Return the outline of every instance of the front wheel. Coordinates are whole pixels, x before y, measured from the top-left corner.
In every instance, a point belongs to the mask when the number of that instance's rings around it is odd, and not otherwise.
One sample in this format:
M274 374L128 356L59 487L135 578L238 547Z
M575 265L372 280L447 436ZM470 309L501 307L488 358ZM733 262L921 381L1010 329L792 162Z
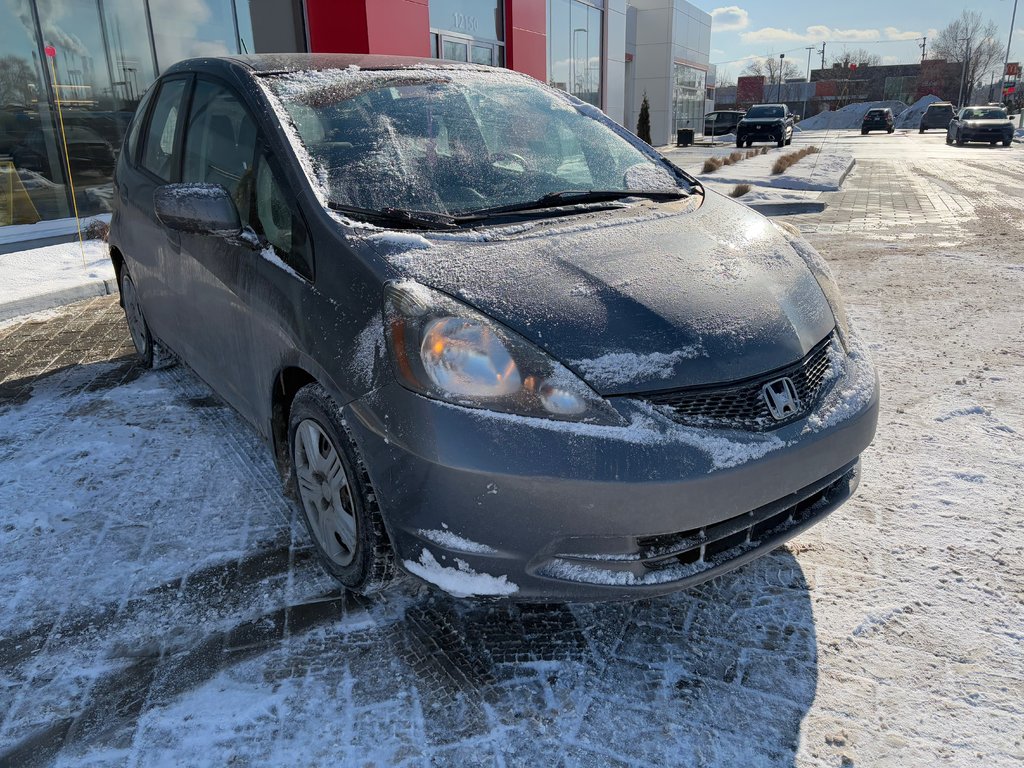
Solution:
M127 324L135 349L146 368L153 368L154 346L153 339L143 312L136 288L126 266L122 266L120 284L121 300L124 310Z
M962 146L966 143L962 135L958 133L955 139L957 146Z
M1005 147L1010 147L1012 142L1012 140L1008 139L1002 141L1002 145Z
M780 148L784 147L786 143L784 137L780 137L777 142L777 146Z
M300 390L294 398L289 419L289 444L292 461L292 480L298 496L302 516L323 567L343 585L353 591L366 594L380 590L392 579L394 572L394 557L369 477L345 426L340 408L320 384L310 384Z
M925 129L923 128L919 128L919 133L921 134L925 133Z
M947 134L946 140L946 144L948 145L952 145L953 143L953 139Z
M868 134L868 130L862 129L861 133L862 135L866 135Z
M894 133L894 128L890 128L886 131L890 134Z
M737 138L736 143L737 148L742 148L744 144L743 140L739 138Z

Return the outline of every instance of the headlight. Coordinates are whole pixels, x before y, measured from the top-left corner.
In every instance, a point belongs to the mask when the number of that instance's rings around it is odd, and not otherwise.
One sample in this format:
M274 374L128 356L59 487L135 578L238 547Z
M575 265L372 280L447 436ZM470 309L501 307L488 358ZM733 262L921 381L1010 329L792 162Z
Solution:
M796 227L785 222L773 222L788 240L791 246L803 260L818 283L833 313L839 333L840 340L845 350L849 352L849 322L844 301L830 269L825 261L809 242L804 239Z
M390 356L398 379L407 388L422 395L454 404L528 416L617 426L626 423L607 402L567 369L528 341L479 312L444 294L411 280L387 284L385 291L385 322Z

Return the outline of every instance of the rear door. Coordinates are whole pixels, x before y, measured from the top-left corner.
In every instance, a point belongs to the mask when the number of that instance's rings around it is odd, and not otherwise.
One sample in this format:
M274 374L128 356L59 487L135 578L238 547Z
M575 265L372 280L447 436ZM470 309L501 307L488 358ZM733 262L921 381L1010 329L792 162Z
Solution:
M146 318L153 334L179 352L186 354L179 332L181 308L179 258L179 238L177 233L164 227L155 216L152 193L159 187L178 180L179 170L176 161L181 139L182 118L191 83L191 75L161 79L151 100L151 107L141 118L137 143L128 142L137 156L130 157L118 182L119 215L123 223L118 229L120 244L146 313Z

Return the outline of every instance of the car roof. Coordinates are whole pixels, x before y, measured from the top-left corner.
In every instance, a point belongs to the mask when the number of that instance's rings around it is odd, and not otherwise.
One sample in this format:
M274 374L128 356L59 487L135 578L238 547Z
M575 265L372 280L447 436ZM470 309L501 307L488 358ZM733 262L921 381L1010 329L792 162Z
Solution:
M277 53L273 54L258 54L186 59L175 64L167 70L166 74L185 72L221 72L231 69L242 69L257 75L305 71L344 69L355 67L366 70L389 70L428 67L438 69L458 69L495 72L495 67L422 57L414 57L368 54L337 54L317 53L313 54Z

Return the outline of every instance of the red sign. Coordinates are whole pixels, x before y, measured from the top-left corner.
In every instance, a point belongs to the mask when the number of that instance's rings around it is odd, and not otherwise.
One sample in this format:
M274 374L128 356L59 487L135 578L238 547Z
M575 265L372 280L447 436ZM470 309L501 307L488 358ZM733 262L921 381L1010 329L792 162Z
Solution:
M1006 70L1005 74L1008 76L1013 76L1015 77L1020 75L1020 62L1008 62L1006 65Z
M1010 85L1004 88L1003 92L1004 96L1008 95L1016 93L1015 92L1015 86Z
M44 50L45 54L48 58L54 58L56 55L56 51L55 47L51 45L47 45Z
M858 65L854 63L851 63L849 66L850 70L856 70Z

